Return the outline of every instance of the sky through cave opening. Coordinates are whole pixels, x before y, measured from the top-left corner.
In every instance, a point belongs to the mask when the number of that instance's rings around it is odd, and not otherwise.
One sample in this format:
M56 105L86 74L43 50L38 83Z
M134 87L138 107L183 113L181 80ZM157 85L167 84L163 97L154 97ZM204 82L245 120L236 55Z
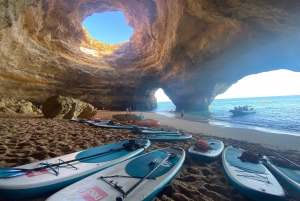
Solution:
M92 15L85 18L82 24L89 34L91 38L97 40L102 43L109 44L119 44L130 40L130 36L131 36L133 32L133 28L130 27L127 23L124 14L120 11L116 11L118 12L113 12L95 13Z
M300 95L300 72L294 72L289 70L283 69L272 71L257 74L249 75L243 78L236 83L231 86L227 91L222 94L219 94L216 99L241 98L260 97L279 96L283 96ZM161 88L156 91L155 96L157 98L157 102L169 102L171 101Z
M300 95L300 72L294 72L289 70L283 69L278 70L266 72L257 74L249 75L243 78L236 83L231 86L227 91L222 94L219 94L216 99L241 98L262 97L279 96L283 96Z
M155 93L155 97L157 98L157 102L169 102L171 101L168 96L164 93L163 89L159 88Z

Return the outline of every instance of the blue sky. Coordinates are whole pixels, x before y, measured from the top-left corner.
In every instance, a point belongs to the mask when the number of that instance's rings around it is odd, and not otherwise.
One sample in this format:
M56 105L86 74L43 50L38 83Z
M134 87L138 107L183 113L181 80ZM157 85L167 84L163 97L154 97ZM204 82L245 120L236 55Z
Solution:
M83 21L83 25L87 30L88 31L91 38L95 39L103 43L114 44L116 44L121 43L125 41L129 41L133 31L133 28L129 27L126 22L125 16L122 12L118 11L119 12L114 12L96 13L88 17Z
M247 76L240 80L229 88L226 92L217 96L216 99L232 98L255 97L277 96L290 95L300 95L300 73L286 70L276 70L278 71L273 71ZM127 25L125 17L122 12L118 11L119 12L114 12L96 13L86 18L83 22L84 27L86 28L92 38L97 40L103 43L115 44L130 40L130 37L133 31L133 29ZM156 92L155 96L157 97L158 102L171 101L164 93L161 89Z

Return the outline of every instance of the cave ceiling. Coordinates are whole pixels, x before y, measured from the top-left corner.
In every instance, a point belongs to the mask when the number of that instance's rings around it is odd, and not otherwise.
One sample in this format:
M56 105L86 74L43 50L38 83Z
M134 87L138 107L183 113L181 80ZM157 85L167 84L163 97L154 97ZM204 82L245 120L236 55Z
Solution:
M247 75L279 69L287 69L300 72L300 31L300 1L294 0L132 0L7 0L0 3L0 98L11 97L33 101L44 101L49 97L55 95L69 96L90 103L99 108L103 107L118 110L129 106L137 110L151 110L157 106L155 95L157 88L162 88L178 109L193 110L206 110L217 95L223 93L233 84ZM90 15L109 11L120 11L124 13L128 25L134 29L129 41L116 45L102 44L91 39L82 26L83 20Z

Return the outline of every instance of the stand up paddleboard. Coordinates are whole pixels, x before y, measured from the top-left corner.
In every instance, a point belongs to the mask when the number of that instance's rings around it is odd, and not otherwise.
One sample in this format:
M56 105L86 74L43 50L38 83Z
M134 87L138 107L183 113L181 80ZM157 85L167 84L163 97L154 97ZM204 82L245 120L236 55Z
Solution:
M149 127L156 127L160 125L160 123L155 121L156 122L145 121L133 122L123 121L119 121L117 122L121 124L132 125L142 126Z
M69 120L73 122L86 123L107 123L111 120L107 120L93 119L71 119Z
M197 142L188 149L188 153L193 159L203 161L212 161L216 159L220 156L224 149L224 145L222 141L214 139L207 139L202 141L207 142L208 146L206 147L200 145L202 144ZM201 140L200 142L202 142Z
M164 142L179 141L184 141L188 140L192 138L192 135L190 134L146 134L148 135L143 135L140 137L148 139L152 141Z
M106 169L77 182L65 188L48 198L47 201L58 201L56 200L65 201L69 200L76 201L86 201L91 200L112 201L116 200L119 201L123 200L132 201L150 200L155 197L157 193L161 191L174 177L180 169L185 159L185 152L182 148L172 147L168 147L163 149L157 150L128 160Z
M292 164L292 167L284 167L284 165L281 165L277 162L271 158L264 156L262 162L263 160L263 163L274 175L276 177L279 179L300 195L300 167L294 166Z
M109 120L102 120L99 122L91 122L87 123L91 126L93 126L97 127L98 125L102 125L107 124L111 121Z
M145 135L152 134L164 134L162 135L171 134L175 134L180 135L179 131L177 130L151 130L143 129L145 130L138 129L136 126L135 129L131 132L134 134L141 134Z
M146 139L139 139L135 140L127 140L115 143L97 147L74 153L42 161L20 166L13 168L0 168L0 194L2 198L13 199L19 199L28 197L32 197L44 195L47 193L54 193L62 188L99 171L116 164L142 153L146 149L150 146L150 141Z
M115 129L125 129L134 130L137 125L127 125L117 124L113 125L105 124L96 124L98 125L93 125L100 128L112 129L110 128ZM139 129L147 129L147 127L138 126Z
M222 158L223 166L226 176L231 184L238 190L243 194L248 197L258 201L263 201L267 200L272 201L281 200L285 200L285 193L283 189L276 179L266 167L262 164L258 162L256 163L247 161L247 160L243 162L240 158L244 152L244 150L240 148L230 146L223 151Z

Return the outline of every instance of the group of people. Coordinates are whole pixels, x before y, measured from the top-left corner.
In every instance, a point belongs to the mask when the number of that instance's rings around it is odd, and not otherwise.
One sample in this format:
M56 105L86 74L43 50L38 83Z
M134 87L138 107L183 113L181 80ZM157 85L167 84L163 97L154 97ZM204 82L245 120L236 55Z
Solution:
M236 107L235 105L234 110L237 110L250 111L254 109L250 106L245 105L247 106L244 106L240 107L242 106Z
M184 116L184 110L181 110L181 114L180 115L182 119ZM173 114L173 110L171 110L170 113Z

